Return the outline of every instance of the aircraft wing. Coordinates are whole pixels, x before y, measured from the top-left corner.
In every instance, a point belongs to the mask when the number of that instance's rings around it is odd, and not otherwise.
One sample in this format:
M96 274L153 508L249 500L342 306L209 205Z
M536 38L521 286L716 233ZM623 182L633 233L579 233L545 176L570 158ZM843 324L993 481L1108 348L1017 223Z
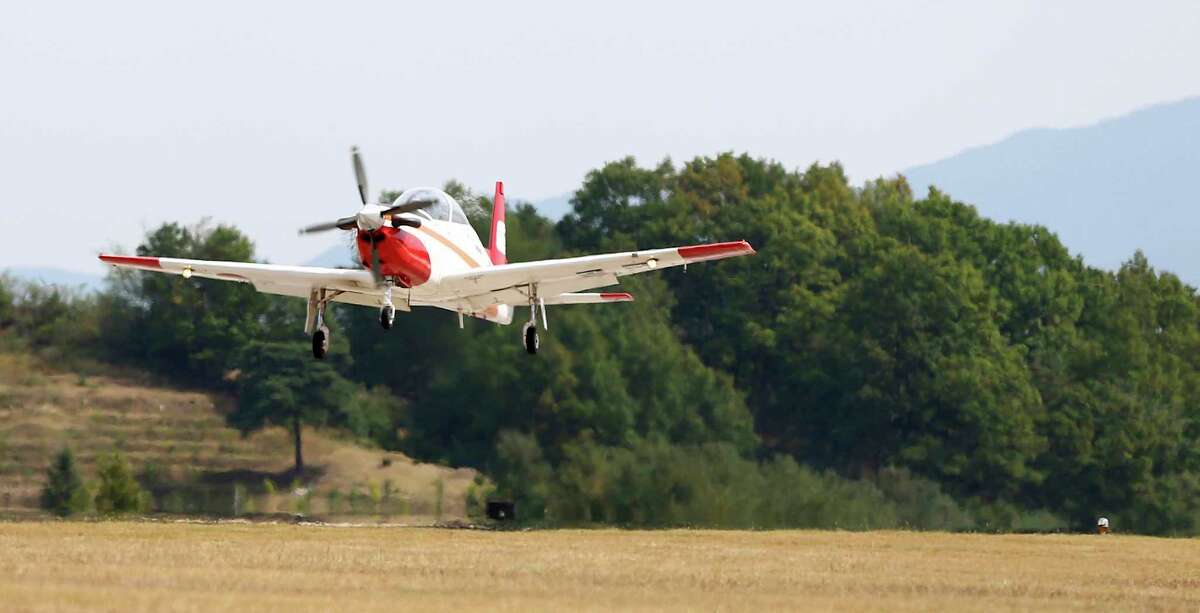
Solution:
M528 305L529 285L537 285L539 294L548 304L582 302L582 298L566 298L560 302L555 299L559 295L613 285L623 276L692 263L755 254L754 250L746 240L701 245L647 250L508 264L472 270L443 277L437 283L436 292L445 299L466 301L477 310L495 304ZM597 296L594 301L605 301Z
M376 305L378 301L361 294L377 294L376 284L369 271L314 267L184 259L160 257L130 256L101 254L99 260L117 267L137 269L189 277L193 276L212 279L248 283L254 286L260 292L307 298L313 288L323 288L347 292L339 301Z

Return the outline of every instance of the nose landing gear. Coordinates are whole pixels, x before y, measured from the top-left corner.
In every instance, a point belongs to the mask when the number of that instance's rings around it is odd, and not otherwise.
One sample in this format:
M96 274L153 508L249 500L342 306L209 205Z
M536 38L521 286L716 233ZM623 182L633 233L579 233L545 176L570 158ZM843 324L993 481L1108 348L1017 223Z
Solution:
M380 312L380 321L381 327L385 330L391 329L394 322L395 310L392 301L392 295L393 281L389 279L385 281L383 296L384 303Z

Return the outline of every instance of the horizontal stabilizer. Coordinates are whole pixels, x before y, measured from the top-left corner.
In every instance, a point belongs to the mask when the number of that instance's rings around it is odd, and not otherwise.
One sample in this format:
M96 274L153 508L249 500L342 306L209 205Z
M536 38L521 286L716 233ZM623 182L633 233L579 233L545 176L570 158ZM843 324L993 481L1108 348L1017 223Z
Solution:
M631 294L622 292L606 292L604 293L565 293L549 298L545 299L545 304L550 305L575 304L586 304L616 302L629 302L635 300Z

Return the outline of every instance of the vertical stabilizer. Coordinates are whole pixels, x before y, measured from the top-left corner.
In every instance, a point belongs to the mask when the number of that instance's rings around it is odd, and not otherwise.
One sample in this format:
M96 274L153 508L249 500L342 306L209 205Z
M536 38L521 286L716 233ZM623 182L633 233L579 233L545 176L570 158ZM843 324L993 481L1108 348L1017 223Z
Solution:
M495 185L495 191L488 251L491 260L494 265L507 264L506 251L505 200L502 181L497 181Z

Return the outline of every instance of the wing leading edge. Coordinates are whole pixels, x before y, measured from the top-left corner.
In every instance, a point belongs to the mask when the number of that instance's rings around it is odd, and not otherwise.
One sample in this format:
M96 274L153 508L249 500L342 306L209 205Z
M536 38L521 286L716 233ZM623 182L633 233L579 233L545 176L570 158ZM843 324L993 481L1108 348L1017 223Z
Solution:
M313 288L323 288L352 293L375 293L375 282L369 272L360 270L201 260L159 257L108 255L102 253L99 260L117 267L138 269L188 277L192 276L251 284L260 292L307 298Z
M680 265L754 254L754 249L744 240L738 241L506 264L447 275L434 282L413 288L409 297L413 305L425 305L475 313L496 305L528 305L533 287L546 304L576 304L629 301L633 297L623 293L586 294L582 291L618 284L620 277ZM251 284L260 292L305 298L316 288L338 291L335 301L378 307L380 290L368 271L329 268L102 254L99 259L113 266Z
M754 249L745 240L709 244L516 263L468 271L443 277L432 289L444 300L465 301L478 310L494 304L528 305L530 288L537 285L537 293L545 298L548 305L553 296L613 285L619 282L620 277L679 265L755 254ZM560 304L572 303L570 297Z

